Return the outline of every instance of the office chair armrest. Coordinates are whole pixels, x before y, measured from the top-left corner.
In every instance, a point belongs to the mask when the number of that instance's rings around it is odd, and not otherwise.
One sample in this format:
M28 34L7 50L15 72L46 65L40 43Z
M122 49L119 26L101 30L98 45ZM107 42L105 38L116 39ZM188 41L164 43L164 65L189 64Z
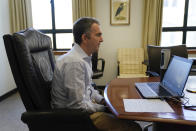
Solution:
M151 76L149 77L154 77L161 76L157 73L152 71L146 71L146 75Z
M22 121L26 122L35 120L37 121L41 120L40 121L44 120L48 121L52 120L53 121L57 120L61 120L65 122L69 122L73 121L78 122L76 121L80 122L79 121L81 122L82 119L85 120L89 119L89 113L83 112L80 111L82 110L66 109L53 109L55 110L43 111L28 111L23 113L21 118L22 120Z
M83 129L88 130L86 129L92 130L96 129L91 120L89 116L89 113L83 112L82 112L79 110L60 109L56 109L58 110L42 111L28 111L23 113L21 119L23 122L27 124L30 130L31 131L45 129L45 130L48 129L47 131L58 130L58 131L70 129L72 130L76 129L80 130Z
M103 73L105 65L105 60L102 58L97 58L99 59L97 60L102 62L101 70Z

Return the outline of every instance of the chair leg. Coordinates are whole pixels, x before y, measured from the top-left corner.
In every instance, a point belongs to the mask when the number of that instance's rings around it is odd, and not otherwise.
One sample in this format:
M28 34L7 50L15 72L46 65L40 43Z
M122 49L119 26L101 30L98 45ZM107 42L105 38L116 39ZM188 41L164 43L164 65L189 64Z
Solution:
M143 131L148 131L149 127L152 127L153 125L153 123L151 123L146 125L145 125L143 129Z

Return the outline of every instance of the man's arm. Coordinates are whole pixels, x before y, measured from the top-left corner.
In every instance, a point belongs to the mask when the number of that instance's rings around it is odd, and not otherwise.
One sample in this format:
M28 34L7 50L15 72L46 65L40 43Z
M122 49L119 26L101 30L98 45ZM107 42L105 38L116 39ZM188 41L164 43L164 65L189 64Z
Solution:
M66 87L68 95L68 99L70 99L70 108L81 109L90 112L96 112L97 109L95 109L99 107L93 105L87 101L85 101L85 97L88 97L86 96L85 95L87 86L86 88L85 85L85 66L80 62L73 62L75 63L70 63L64 66L66 66L66 67L64 71L64 86Z
M95 87L91 86L90 88L92 93L91 95L91 99L95 100L96 102L100 104L104 104L104 100L105 101L103 96L99 94L99 91L93 88Z

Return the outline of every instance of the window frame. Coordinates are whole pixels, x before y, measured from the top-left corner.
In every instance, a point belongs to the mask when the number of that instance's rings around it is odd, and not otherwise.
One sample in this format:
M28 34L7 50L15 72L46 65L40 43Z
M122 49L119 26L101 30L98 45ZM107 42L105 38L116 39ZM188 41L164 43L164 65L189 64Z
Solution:
M56 34L61 33L71 33L74 31L71 29L56 29L55 18L55 5L54 7L55 3L54 0L50 0L51 8L52 23L52 29L38 29L39 31L45 34L52 34L53 42L52 40L53 44L53 50L56 51L67 51L71 49L69 48L59 49L55 48L57 47L56 38Z
M187 26L188 16L188 10L189 4L189 0L185 0L184 14L184 18L183 25L182 27L162 27L162 32L173 32L182 31L183 34L182 39L182 44L185 44L186 46L187 31L196 31L196 26ZM196 45L195 47L187 47L187 49L196 49Z

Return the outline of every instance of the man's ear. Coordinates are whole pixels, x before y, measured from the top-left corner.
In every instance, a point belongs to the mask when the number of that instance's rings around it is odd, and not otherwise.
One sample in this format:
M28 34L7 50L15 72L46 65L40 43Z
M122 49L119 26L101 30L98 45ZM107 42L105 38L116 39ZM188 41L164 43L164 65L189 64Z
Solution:
M87 38L86 34L82 34L81 39L82 37L82 41L85 41Z

